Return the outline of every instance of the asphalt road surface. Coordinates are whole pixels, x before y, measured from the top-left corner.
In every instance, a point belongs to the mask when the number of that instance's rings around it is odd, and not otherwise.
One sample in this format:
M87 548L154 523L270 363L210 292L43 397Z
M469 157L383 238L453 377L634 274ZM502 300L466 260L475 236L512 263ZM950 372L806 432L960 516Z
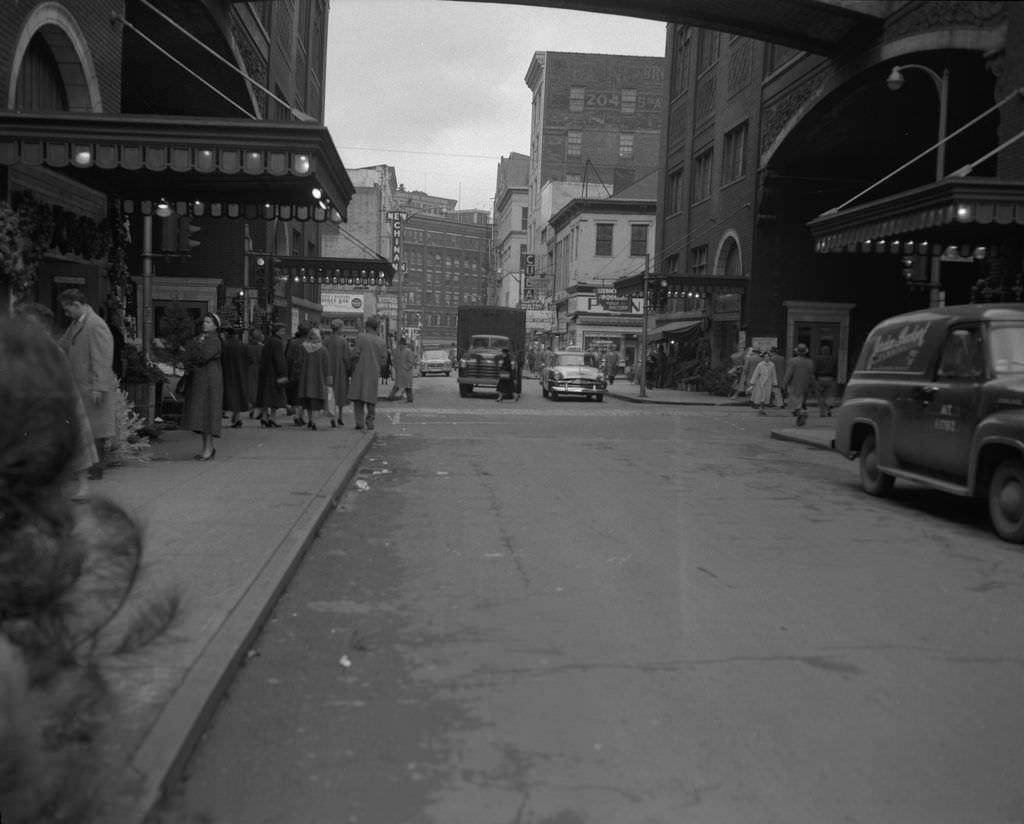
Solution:
M380 405L378 438L357 480L324 527L251 654L164 811L167 821L434 824L791 824L1024 822L1024 553L992 535L981 506L902 484L891 501L867 497L857 488L856 466L831 453L767 437L784 418L762 418L745 409L542 400L536 383L527 383L522 402L496 404L490 395L459 399L454 377L417 379L416 402Z

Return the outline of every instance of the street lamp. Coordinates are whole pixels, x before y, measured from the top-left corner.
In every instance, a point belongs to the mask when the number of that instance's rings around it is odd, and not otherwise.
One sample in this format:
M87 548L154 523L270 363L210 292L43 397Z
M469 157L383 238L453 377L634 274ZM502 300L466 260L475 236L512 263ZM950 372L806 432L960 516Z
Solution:
M927 66L919 64L894 65L885 82L890 91L900 91L904 82L903 70L919 70L927 74L932 81L939 96L938 139L936 150L936 181L941 181L945 176L945 152L948 106L948 90L949 72L947 67L943 69L941 76L934 70ZM940 255L932 255L930 263L930 302L932 306L939 305L939 296L941 260Z
M650 257L649 253L644 255L643 288L643 308L640 344L636 367L639 371L640 381L640 388L639 397L646 398L646 383L647 333L649 306L649 297Z

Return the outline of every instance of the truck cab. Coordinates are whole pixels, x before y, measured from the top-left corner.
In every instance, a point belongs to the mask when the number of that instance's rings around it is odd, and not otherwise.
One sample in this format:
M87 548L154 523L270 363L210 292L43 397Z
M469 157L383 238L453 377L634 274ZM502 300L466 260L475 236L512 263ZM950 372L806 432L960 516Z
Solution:
M512 356L514 379L517 393L521 392L522 368L525 343L525 310L508 307L480 306L461 306L458 311L458 341L459 345L458 380L460 397L470 397L477 388L496 392L498 386L500 365L503 357L502 349L508 349Z

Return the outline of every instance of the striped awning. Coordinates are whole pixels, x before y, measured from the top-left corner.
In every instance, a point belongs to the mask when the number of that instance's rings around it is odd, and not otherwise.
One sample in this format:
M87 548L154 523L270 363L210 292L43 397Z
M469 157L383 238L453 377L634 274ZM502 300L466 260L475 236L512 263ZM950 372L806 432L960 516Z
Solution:
M935 249L948 242L959 242L972 231L1009 226L1024 226L1024 181L986 178L947 178L934 183L851 208L823 213L807 224L815 240L815 251L822 253L845 251L880 251L888 244L895 252L908 244L930 243Z
M120 199L125 213L153 214L160 203L180 215L312 221L342 221L355 190L326 128L320 124L239 119L210 119L132 115L0 112L0 165L47 166L84 185Z

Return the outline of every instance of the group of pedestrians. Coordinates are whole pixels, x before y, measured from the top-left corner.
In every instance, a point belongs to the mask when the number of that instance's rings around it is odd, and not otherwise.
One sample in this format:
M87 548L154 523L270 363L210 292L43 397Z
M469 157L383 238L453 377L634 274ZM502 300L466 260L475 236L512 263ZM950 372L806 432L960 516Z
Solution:
M313 326L300 326L293 338L285 342L286 326L274 323L267 338L254 331L249 344L243 343L235 329L223 328L217 313L205 313L199 333L186 347L181 428L200 434L203 445L195 460L212 460L216 454L214 439L220 437L225 415L230 414L230 428L241 428L245 411L264 428L281 428L276 416L283 408L296 426L316 431L318 413L325 412L332 428L344 426L343 408L353 403L355 429L373 429L379 379L387 363L387 348L378 334L377 318L366 318L363 329L351 343L343 331L342 320L333 320L329 334Z
M765 415L767 406L788 407L798 426L806 424L808 396L814 395L822 417L831 416L837 384L837 363L829 344L822 343L818 356L812 360L808 346L802 342L794 348L791 358L787 361L775 346L758 351L752 347L745 351L741 348L734 352L732 370L736 375L732 397L737 397L744 389L759 414Z

